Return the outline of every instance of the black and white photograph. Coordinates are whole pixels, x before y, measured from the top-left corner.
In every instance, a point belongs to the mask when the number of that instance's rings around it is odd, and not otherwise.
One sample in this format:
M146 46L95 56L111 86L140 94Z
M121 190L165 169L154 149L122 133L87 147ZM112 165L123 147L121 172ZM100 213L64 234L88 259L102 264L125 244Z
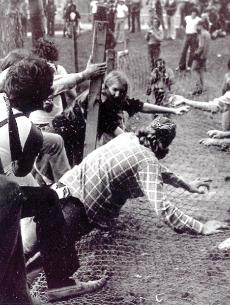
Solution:
M0 305L230 305L230 38L230 0L0 0Z

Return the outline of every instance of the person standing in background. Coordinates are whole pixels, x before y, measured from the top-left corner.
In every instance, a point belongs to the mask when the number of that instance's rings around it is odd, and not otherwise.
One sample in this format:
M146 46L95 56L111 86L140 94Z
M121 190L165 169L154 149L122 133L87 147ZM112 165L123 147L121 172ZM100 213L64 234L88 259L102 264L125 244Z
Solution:
M163 39L163 33L161 29L160 28L160 23L159 19L155 18L154 18L150 27L149 31L146 33L145 38L147 42L148 46L148 54L150 70L151 72L155 65L155 61L159 58L160 54L160 50L161 42Z
M198 9L194 7L191 11L191 14L185 17L186 27L185 29L186 35L182 51L179 62L179 66L176 70L182 71L185 70L190 71L192 65L194 53L198 46L197 29L197 25L201 19L198 15L199 15L199 13ZM189 49L190 51L189 57L187 63L187 55Z
M47 34L50 36L54 36L55 31L54 26L55 28L55 21L56 7L54 1L55 0L48 0L45 10L47 21Z
M115 30L115 38L117 43L123 43L125 40L125 22L127 18L128 14L128 8L125 3L125 0L118 0L116 11L116 15Z
M90 12L92 19L92 30L94 26L95 17L97 12L97 8L98 2L97 0L91 0L90 5Z
M27 16L28 7L26 2L25 0L21 3L20 7L20 11L21 19L22 28L23 36L26 37L27 35L27 28L28 14Z
M172 40L176 39L176 34L174 21L175 15L177 8L177 4L176 0L166 0L165 7L166 14L167 26L167 39L172 39Z
M137 31L141 31L140 18L141 4L141 0L132 0L131 3L131 28L130 32L134 33L135 31L135 22L137 25Z
M153 19L157 17L159 20L163 30L164 32L165 28L163 18L163 8L160 0L147 0L145 4L149 6L149 24L152 24L153 20Z
M211 38L211 36L209 32L205 29L205 21L201 20L198 24L197 26L198 38L198 49L194 52L193 70L197 76L196 87L192 95L199 95L203 93L204 87L204 73L206 70L206 63L208 55Z
M128 23L128 30L131 31L131 8L132 0L126 0L125 3L128 8L128 17L127 15Z
M183 28L187 27L186 26L185 17L189 15L191 12L191 10L195 7L195 3L194 5L193 1L189 0L185 0L181 2L180 11L180 26Z

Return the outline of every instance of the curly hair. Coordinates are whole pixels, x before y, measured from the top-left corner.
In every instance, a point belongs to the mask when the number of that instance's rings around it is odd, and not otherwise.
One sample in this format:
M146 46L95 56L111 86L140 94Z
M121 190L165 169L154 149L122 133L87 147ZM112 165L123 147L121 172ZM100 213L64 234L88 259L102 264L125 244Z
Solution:
M144 127L139 130L138 130L136 134L139 139L140 144L144 145L145 147L150 148L153 150L153 143L156 142L158 143L160 141L163 147L168 147L176 136L176 124L168 118L166 117L158 117L152 121L147 127Z
M43 105L43 101L47 99L52 93L53 75L54 71L46 61L42 59L38 58L31 57L31 58L24 59L18 62L9 68L4 85L4 91L7 95L11 104L11 106L25 113L36 110L41 109Z
M35 47L33 50L33 53L37 55L41 58L45 59L48 61L53 62L57 61L59 56L58 51L54 43L54 42L46 40L42 38L41 38L37 40Z
M30 56L31 54L31 52L29 50L21 48L22 49L18 48L11 51L1 60L1 69L4 70L5 70L19 61Z

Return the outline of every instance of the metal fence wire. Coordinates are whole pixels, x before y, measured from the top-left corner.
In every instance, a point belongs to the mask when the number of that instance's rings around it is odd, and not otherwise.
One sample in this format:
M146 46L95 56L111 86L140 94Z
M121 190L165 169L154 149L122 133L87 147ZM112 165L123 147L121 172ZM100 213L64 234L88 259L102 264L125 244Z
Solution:
M229 288L230 278L230 251L219 252L216 247L220 242L230 236L228 232L210 236L197 236L176 233L157 219L153 209L144 197L126 203L122 210L115 229L110 233L103 233L95 230L75 245L79 254L81 266L74 276L80 279L88 280L94 278L99 278L104 270L108 271L110 275L108 282L102 290L66 301L56 303L58 304L73 305L152 305L156 304L171 305L230 305L230 292ZM194 195L180 189L166 187L165 192L169 199L185 212L202 221L210 219L228 220L230 215L229 202L229 182L224 181L229 174L229 153L205 147L199 144L199 139L205 137L207 130L219 128L219 116L214 117L208 113L192 109L187 115L172 118L177 122L177 135L170 149L170 153L163 162L175 172L190 180L199 177L208 177L213 180L210 191L202 195ZM126 73L131 83L130 95L141 98L145 100L145 90L149 73L147 57L134 49L126 56L120 57L119 68ZM31 290L33 295L39 295L44 303L41 304L47 304L45 276L41 274L34 282ZM145 124L151 120L151 115L137 114L128 121L127 130L135 130L140 124ZM183 80L185 84L190 82L189 77ZM179 75L176 80L180 82ZM142 67L146 67L144 73Z

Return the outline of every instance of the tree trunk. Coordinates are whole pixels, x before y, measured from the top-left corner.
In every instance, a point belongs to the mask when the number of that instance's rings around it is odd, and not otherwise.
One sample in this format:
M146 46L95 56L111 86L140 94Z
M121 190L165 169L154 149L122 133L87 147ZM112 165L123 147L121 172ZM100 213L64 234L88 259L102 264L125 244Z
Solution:
M45 31L44 22L45 22L44 17L43 0L29 0L30 21L31 25L32 39L32 44L34 45L36 41L37 40L45 35Z
M23 46L23 36L21 23L20 8L20 1L14 0L0 0L0 21L1 19L0 26L0 57L4 57L10 50L17 48L22 48Z

